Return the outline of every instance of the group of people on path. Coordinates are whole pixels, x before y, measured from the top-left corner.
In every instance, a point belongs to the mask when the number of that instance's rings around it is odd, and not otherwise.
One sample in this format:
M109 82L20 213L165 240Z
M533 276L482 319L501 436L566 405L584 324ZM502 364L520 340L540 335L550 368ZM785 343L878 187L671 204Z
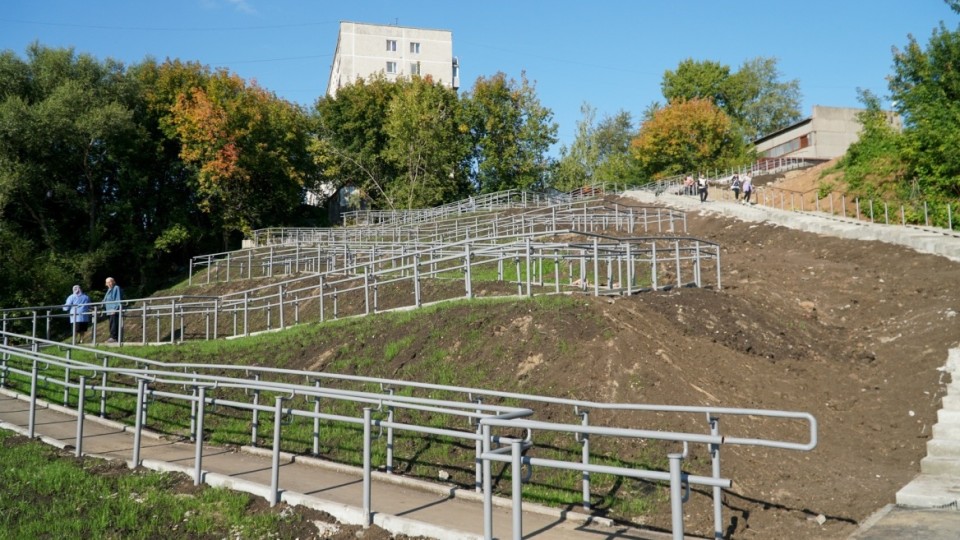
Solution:
M731 180L731 189L734 193L736 201L745 204L750 204L750 199L753 192L752 178L748 175L743 175L742 180L739 174L734 174ZM701 173L695 182L692 176L686 176L683 186L683 194L692 195L696 191L700 198L700 202L706 202L708 197L709 185L708 179ZM742 191L744 197L742 201L740 197Z
M731 180L731 189L734 193L736 202L740 202L740 193L743 192L744 197L743 204L750 204L750 199L753 191L752 178L748 175L744 175L742 181L739 174L734 174Z
M85 293L79 285L73 285L72 294L67 297L63 310L69 312L69 317L75 337L82 343L82 335L87 331L92 318L93 308L90 297ZM109 323L109 338L106 343L118 343L120 339L120 316L122 293L114 278L108 276L105 281L106 291L103 298L103 308L107 315Z

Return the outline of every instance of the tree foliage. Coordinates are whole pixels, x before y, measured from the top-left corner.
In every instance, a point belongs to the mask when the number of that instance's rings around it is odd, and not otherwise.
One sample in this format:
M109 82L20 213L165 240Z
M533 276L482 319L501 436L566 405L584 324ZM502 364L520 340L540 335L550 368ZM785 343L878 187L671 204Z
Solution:
M464 122L464 112L454 90L420 77L414 77L410 80L401 82L399 91L390 103L386 125L386 132L389 138L384 156L402 173L389 187L389 198L399 203L402 208L425 208L466 197L470 190L468 175L470 148L467 128Z
M203 87L196 86L178 94L170 113L170 120L181 146L181 159L197 168L198 193L201 210L208 213L216 212L221 218L223 234L227 235L235 231L247 231L267 223L276 215L295 209L301 200L303 188L314 176L311 166L313 162L308 155L309 125L301 111L293 105L283 101L255 85L248 85L240 78L225 71L219 71L207 77Z
M515 188L520 189L539 189L546 184L550 163L546 156L547 149L556 141L557 125L552 120L553 112L541 105L533 86L523 74L519 83L501 72L489 77L481 77L477 79L471 91L464 96L474 147L474 159L475 181L479 191L486 193Z
M90 289L111 274L132 294L153 288L194 254L220 250L223 235L245 226L282 225L297 214L302 188L313 174L308 144L312 125L305 112L227 74L213 73L198 65L169 61L161 65L149 59L129 68L111 60L102 61L73 51L33 45L23 59L8 51L0 54L0 252L6 254L0 266L0 298L4 305L62 302L74 282ZM214 181L242 178L246 185L243 198L223 198Z
M539 103L533 86L523 77L519 83L500 73L492 77L478 79L472 91L458 97L454 91L430 80L417 77L389 82L381 77L358 81L317 102L319 137L314 143L314 156L322 170L324 181L333 187L352 186L358 188L365 199L377 208L403 208L428 206L452 201L476 192L490 192L513 188L534 189L545 186L551 163L546 153L555 138L557 127L552 121L552 112Z
M960 157L956 150L960 145L960 74L957 69L960 64L960 31L949 31L942 22L934 31L926 48L922 47L913 36L909 36L909 42L903 50L894 49L894 73L890 79L891 98L896 101L896 110L902 115L905 125L902 158L906 161L910 175L917 181L919 190L931 196L957 198L960 194Z
M582 186L607 182L624 184L636 179L635 163L630 153L630 143L636 133L630 113L622 110L612 116L606 116L597 121L595 108L586 103L581 106L582 119L578 121L576 136L570 147L560 147L560 157L552 173L551 184L554 188L564 191L569 191Z
M399 89L399 84L387 81L382 77L375 77L368 80L360 79L355 83L339 89L335 97L326 96L317 101L316 110L318 126L318 137L313 146L314 158L320 167L323 181L334 189L349 185L358 189L363 197L379 208L397 208L388 191L389 185L400 174L392 162L386 159L385 153L389 137L385 128L391 101Z
M643 124L638 135L631 141L631 150L643 174L653 178L713 169L724 169L741 164L749 159L749 150L730 118L708 98L674 101L654 113L652 118Z
M708 99L731 117L748 140L753 140L761 136L791 125L800 119L800 95L798 80L782 81L775 58L758 57L744 62L736 72L731 72L730 67L714 61L697 61L690 59L682 61L676 70L666 70L661 86L664 96L668 102L680 100Z
M350 185L375 206L397 208L426 207L462 198L481 190L541 187L551 164L545 152L555 140L556 125L527 80L513 81L500 74L480 81L472 94L461 96L451 89L419 77L391 82L376 78L342 88L336 96L319 99L314 110L307 111L227 71L178 60L148 60L129 66L61 49L33 45L23 60L10 51L0 52L0 254L0 305L61 302L74 282L89 288L114 275L131 296L151 290L186 264L188 256L237 247L241 233L264 226L298 225L310 213L302 203L305 191Z
M903 136L891 126L888 113L882 109L880 99L869 91L858 90L861 102L865 105L865 110L857 116L863 127L858 140L852 144L838 163L836 168L844 170L844 180L850 192L857 195L866 197L890 195L901 195L907 174L906 165L901 154Z

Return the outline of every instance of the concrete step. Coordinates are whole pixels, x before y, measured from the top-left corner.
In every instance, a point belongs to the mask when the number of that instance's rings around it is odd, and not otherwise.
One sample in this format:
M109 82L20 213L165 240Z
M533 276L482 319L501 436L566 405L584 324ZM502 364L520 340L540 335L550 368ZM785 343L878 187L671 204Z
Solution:
M957 391L946 395L942 399L942 409L945 410L956 411L960 411L960 386Z
M949 350L948 359L945 365L946 371L953 373L960 369L960 348L953 348Z
M952 424L937 423L932 426L932 439L938 439L956 441L960 441L960 425Z
M931 439L927 443L927 456L936 457L941 457L945 458L950 457L960 459L960 441L952 440Z
M931 456L929 455L921 459L920 466L921 473L935 475L943 475L960 477L960 459L952 457Z
M960 504L960 476L934 476L926 474L921 474L895 494L897 504L902 506L928 508L937 508Z

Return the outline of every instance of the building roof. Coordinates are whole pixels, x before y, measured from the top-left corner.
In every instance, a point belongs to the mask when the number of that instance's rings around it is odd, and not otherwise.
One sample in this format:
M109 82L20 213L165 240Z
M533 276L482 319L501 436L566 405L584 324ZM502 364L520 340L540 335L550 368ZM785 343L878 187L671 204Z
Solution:
M795 123L763 136L753 141L753 145L758 145L781 134L795 129L813 121L813 117L811 116Z

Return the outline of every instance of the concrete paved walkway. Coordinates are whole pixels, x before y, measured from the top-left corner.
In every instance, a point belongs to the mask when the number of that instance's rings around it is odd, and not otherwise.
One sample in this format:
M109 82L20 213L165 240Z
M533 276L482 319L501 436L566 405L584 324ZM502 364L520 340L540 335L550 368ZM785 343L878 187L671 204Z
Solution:
M372 491L374 523L393 533L452 540L483 538L482 497L475 492L375 472ZM362 475L360 469L287 454L281 457L280 475L281 501L326 511L344 523L362 524ZM672 537L667 533L613 525L607 520L592 520L575 510L565 511L524 503L523 538L569 540L588 539L661 540ZM201 462L205 483L248 492L269 499L270 492L272 456L269 450L250 448L238 450L205 445ZM88 415L84 423L82 450L85 455L125 461L132 465L134 437L132 428ZM141 464L149 469L180 472L194 476L196 444L166 440L154 433L144 432L141 442ZM63 448L75 448L77 421L76 412L55 405L44 404L36 409L35 435L45 442ZM26 435L29 422L29 403L22 397L0 388L0 428ZM512 519L509 500L496 498L494 502L494 535L498 538L512 538Z
M636 190L626 192L622 195L647 204L667 205L678 209L728 216L751 222L766 222L808 232L858 240L877 241L901 245L923 253L940 255L960 263L960 232L943 229L923 228L914 226L888 225L831 215L823 212L798 212L757 205L748 205L726 200L710 200L701 204L698 197L663 194L658 196L648 191ZM688 231L695 236L697 231Z

